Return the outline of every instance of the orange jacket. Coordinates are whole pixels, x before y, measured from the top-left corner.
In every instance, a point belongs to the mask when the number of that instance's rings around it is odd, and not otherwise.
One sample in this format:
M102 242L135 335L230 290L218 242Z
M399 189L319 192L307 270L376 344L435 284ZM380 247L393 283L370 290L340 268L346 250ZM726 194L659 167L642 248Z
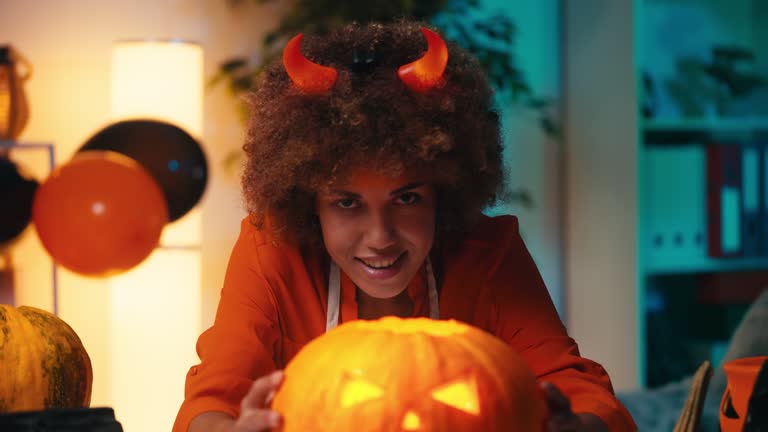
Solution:
M241 400L255 379L285 365L305 344L325 331L326 320L328 260L327 254L309 253L284 242L277 244L244 218L241 231L231 255L214 324L200 336L196 349L202 363L191 368L186 377L185 397L172 432L186 432L191 419L205 411L220 411L237 417ZM553 382L571 400L573 412L590 412L602 418L612 431L635 431L636 427L630 415L615 397L608 375L600 365L579 356L577 344L566 333L538 271L519 234L517 218L509 216L491 218L484 217L473 232L462 239L455 253L445 253L440 257L443 277L437 272L441 318L460 320L486 330L510 344L526 361L540 379ZM358 319L354 283L342 271L340 323ZM422 270L406 289L414 302L414 316L429 316L425 276Z

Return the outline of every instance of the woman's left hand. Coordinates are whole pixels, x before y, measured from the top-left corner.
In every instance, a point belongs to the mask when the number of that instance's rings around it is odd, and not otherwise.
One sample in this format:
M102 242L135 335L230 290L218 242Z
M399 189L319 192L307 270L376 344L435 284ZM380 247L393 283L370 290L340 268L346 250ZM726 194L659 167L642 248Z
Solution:
M607 425L596 415L585 413L576 414L571 410L570 401L554 384L547 382L542 382L541 385L547 400L549 411L549 417L546 432L608 432Z

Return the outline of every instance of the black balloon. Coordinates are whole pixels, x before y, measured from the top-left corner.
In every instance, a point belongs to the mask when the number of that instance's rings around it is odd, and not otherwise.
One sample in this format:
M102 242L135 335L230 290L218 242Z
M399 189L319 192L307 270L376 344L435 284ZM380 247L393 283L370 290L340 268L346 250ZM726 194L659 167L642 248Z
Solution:
M205 156L198 142L183 129L168 123L152 120L128 120L111 124L98 132L88 140L78 151L99 150L108 150L121 153L135 160L148 170L160 186L165 196L169 212L169 221L174 221L182 217L198 203L204 192L207 182L207 164Z
M23 232L28 225L31 219L32 205L35 192L38 186L38 182L20 171L17 165L5 157L0 156L0 205L2 209L0 213L0 245L10 242Z

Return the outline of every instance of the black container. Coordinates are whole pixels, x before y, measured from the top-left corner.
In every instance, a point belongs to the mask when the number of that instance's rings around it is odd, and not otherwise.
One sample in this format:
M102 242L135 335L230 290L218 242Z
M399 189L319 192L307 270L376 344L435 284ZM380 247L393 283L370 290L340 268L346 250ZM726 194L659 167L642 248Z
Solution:
M113 409L105 406L100 408L81 408L51 409L39 411L31 411L8 413L0 413L0 431L5 432L123 432L122 426L115 418Z

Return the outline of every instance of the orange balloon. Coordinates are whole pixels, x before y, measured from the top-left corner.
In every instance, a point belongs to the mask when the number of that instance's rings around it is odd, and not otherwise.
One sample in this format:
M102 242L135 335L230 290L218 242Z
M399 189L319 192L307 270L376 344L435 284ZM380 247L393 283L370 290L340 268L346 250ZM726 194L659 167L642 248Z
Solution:
M76 273L88 276L108 276L128 270L143 261L157 245L163 228L168 221L168 209L161 189L148 172L134 160L118 153L106 151L86 151L78 154L69 162L56 168L36 192L32 210L33 222L43 245L55 262Z

